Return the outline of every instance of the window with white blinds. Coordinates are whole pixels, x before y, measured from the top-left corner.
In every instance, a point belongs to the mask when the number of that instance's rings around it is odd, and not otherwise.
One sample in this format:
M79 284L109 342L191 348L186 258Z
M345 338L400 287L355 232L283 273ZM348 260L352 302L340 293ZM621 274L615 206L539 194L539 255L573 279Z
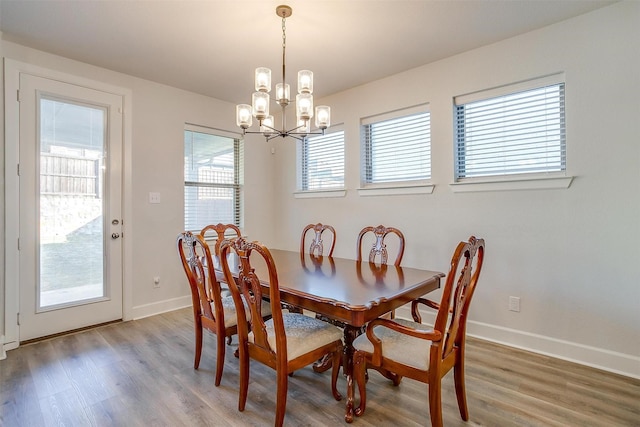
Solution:
M455 98L456 148L456 160L455 169L456 179L464 178L561 171L566 170L564 82L558 82L556 78L546 78L520 84Z
M322 135L309 137L304 141L300 143L298 160L299 166L299 188L303 191L309 191L331 189L340 189L344 188L344 164L345 160L344 147L344 131L340 130Z
M367 184L428 180L431 176L431 149L430 114L425 105L420 108L414 108L397 112L390 114L366 119L362 121L363 165L363 182Z
M184 178L185 182L184 197L184 208L185 230L200 231L205 225L220 223L231 223L241 227L241 215L243 159L242 141L236 138L215 133L202 129L195 130L187 128L184 134Z

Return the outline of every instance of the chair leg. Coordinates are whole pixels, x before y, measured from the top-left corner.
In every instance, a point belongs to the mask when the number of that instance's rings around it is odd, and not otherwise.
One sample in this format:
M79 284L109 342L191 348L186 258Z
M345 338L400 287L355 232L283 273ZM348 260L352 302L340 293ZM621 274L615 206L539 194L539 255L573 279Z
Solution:
M357 416L361 416L364 412L366 408L366 360L363 353L357 351L354 355L353 368L353 376L355 383L354 388L358 387L358 392L360 396L360 404L354 408L354 414ZM352 397L355 403L355 396Z
M222 375L224 366L225 352L226 348L225 343L225 336L221 334L217 334L217 353L216 366L215 385L216 387L220 385Z
M285 415L286 407L287 394L288 384L288 375L286 371L281 370L277 370L276 374L277 378L277 387L276 404L275 427L281 427L283 424Z
M469 415L466 397L465 377L464 370L464 358L460 357L454 367L454 380L457 400L460 413L461 417L464 421L468 421Z
M202 324L198 318L194 323L195 331L195 348L194 365L194 369L198 369L201 358L202 349L203 343L203 329Z
M337 389L337 380L339 375L340 369L340 363L342 356L343 351L341 347L332 354L332 381L331 385L332 389L332 393L334 397L337 401L341 400L343 396L342 396Z
M250 370L249 361L248 351L246 348L246 344L241 342L239 348L239 383L239 405L238 407L239 411L244 411L246 403L248 391L249 377Z
M442 427L443 425L442 417L441 394L441 382L440 377L432 382L430 381L428 386L429 404L430 415L432 427Z

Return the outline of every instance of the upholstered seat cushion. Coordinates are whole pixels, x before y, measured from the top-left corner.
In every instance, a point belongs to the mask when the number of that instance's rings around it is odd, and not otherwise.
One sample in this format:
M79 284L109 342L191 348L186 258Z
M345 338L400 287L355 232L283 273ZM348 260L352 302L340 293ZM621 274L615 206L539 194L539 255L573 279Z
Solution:
M222 293L222 304L224 312L225 328L237 325L237 319L236 308L232 297L230 294L226 296ZM263 316L271 315L271 309L270 305L267 301L263 301L262 306L262 312ZM245 305L245 310L247 321L251 320L250 319L250 311L248 305L243 301Z
M341 329L335 326L312 317L297 313L283 313L283 319L285 332L287 339L287 358L289 361L322 346L337 340L341 340L343 333ZM276 352L276 340L273 323L272 319L265 322L271 348ZM249 333L248 341L253 342L253 333Z
M417 338L404 334L398 332L383 326L377 325L374 329L374 333L382 342L382 356L397 362L423 370L427 370L429 365L429 349L432 341ZM368 352L373 354L373 345L364 333L354 340L353 345L355 349ZM418 330L432 330L429 326L411 321L397 318L392 320L399 324Z

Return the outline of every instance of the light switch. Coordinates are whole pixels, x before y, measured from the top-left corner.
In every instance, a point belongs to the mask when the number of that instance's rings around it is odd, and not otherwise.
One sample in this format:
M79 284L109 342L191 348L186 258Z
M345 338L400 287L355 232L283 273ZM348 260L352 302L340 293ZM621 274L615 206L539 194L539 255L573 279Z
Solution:
M158 192L150 192L149 195L149 203L154 204L159 204L160 202L160 193Z

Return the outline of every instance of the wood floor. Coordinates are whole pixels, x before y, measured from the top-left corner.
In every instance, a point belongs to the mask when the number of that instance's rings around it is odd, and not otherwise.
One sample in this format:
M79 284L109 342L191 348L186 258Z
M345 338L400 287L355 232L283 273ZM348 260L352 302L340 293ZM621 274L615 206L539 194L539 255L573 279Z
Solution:
M237 412L238 362L228 348L222 382L219 387L214 387L215 345L211 335L205 334L205 346L199 371L193 369L194 341L190 308L139 320L109 325L22 346L7 353L7 359L0 361L0 426L273 426L275 402L275 373L258 363L252 364L248 401L244 413ZM467 389L471 421L465 423L460 419L454 395L452 373L443 379L444 426L640 426L640 381L470 338L467 353ZM353 426L410 426L429 425L426 385L406 379L396 388L373 370L368 383L368 403L365 415L354 420ZM308 367L290 377L285 426L343 426L344 401L336 402L330 394L330 373L316 374ZM338 388L345 393L345 381L341 377Z

